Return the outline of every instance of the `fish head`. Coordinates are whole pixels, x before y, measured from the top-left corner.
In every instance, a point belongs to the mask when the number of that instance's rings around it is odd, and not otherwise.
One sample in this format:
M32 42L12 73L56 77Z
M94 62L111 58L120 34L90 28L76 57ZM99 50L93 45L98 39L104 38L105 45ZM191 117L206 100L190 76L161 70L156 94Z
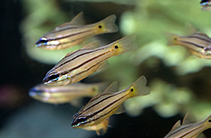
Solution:
M87 126L88 120L89 119L85 116L78 113L76 113L73 118L72 123L71 121L71 126L74 128L80 128L86 126Z
M29 89L29 96L34 97L38 95L42 95L42 91L38 89L36 87L34 88Z
M34 87L35 88L31 88L29 91L29 96L37 100L42 101L46 101L46 99L49 99L50 95L50 93L48 92L46 92L38 88Z
M211 56L211 46L208 46L204 48L204 56Z
M209 0L202 0L200 3L201 6L210 5L211 5L211 1Z
M50 39L45 37L41 37L36 43L36 47L40 48L45 49L53 50L58 49L59 45L60 47L60 42L57 40Z
M61 86L66 85L71 83L71 78L66 75L66 74L64 75L57 73L54 72L49 74L47 73L43 80L44 84L49 85L57 86Z

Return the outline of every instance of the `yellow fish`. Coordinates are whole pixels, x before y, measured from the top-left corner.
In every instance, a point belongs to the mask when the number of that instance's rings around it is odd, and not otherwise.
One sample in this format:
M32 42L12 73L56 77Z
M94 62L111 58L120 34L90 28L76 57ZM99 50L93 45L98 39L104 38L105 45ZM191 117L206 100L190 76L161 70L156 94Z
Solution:
M92 97L99 93L103 91L105 87L105 83L83 84L85 83L74 83L64 86L52 86L41 84L37 85L29 90L29 95L33 98L42 102L48 103L55 104L72 103L70 104L76 105L79 100L79 98L86 97Z
M139 77L134 83L127 88L121 91L117 91L117 83L115 82L110 85L102 94L99 94L93 97L79 112L75 114L71 123L72 128L81 128L87 130L92 130L96 131L98 135L101 134L105 133L107 129L107 125L104 124L108 124L108 118L113 114L118 114L122 112L121 110L122 108L120 107L126 100L136 96L140 96L147 95L150 93L150 89L146 86L147 79L143 76ZM103 131L104 132L100 133L102 129Z
M50 50L65 49L79 44L87 38L91 36L92 36L105 33L110 33L117 32L118 30L117 26L115 24L116 17L115 15L111 15L106 18L103 20L93 24L86 25L82 25L83 20L82 22L83 13L79 13L71 22L65 23L55 28L49 32L39 39L36 43L36 47Z
M175 125L174 125L172 129L164 138L198 138L199 134L206 130L207 129L211 128L211 114L209 117L202 121L195 123L191 123L187 121L186 120L186 119L188 115L187 113L183 120L182 124L181 126L180 120L177 121Z
M130 35L114 42L108 45L96 48L99 44L99 42L94 42L80 49L68 54L55 65L45 76L43 80L44 84L57 85L66 85L68 84L77 82L85 78L91 74L97 71L99 71L105 68L108 63L105 61L109 58L115 56L137 49L137 47L135 43L133 43L136 37L135 35Z
M168 40L168 45L178 45L183 46L192 54L200 58L207 59L211 59L211 38L206 35L206 34L198 32L196 32L188 36L180 36L173 34L169 33L167 34Z

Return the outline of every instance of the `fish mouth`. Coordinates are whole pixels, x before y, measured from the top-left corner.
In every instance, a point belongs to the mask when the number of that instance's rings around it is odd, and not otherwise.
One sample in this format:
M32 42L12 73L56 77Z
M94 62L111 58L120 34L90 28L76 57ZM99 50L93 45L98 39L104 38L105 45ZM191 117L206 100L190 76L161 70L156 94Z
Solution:
M78 121L77 123L77 119L73 119L71 122L71 126L74 128L78 128L79 126Z

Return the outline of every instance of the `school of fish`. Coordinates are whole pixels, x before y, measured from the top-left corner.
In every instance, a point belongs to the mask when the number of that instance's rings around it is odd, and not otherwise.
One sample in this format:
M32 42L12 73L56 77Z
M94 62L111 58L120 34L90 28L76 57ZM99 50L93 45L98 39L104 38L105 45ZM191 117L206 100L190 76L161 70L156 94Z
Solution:
M97 135L101 135L107 132L107 129L109 125L109 118L114 114L119 114L124 112L123 103L127 100L134 97L148 95L150 94L150 89L146 86L147 80L144 76L139 77L136 81L126 88L118 92L118 83L114 82L106 88L107 84L105 83L89 83L87 84L79 82L81 80L96 72L101 71L108 67L107 59L124 53L134 51L138 48L135 43L136 35L134 34L122 38L104 46L99 47L100 43L99 41L94 41L75 51L69 53L65 56L51 69L47 72L43 79L43 83L37 85L29 90L29 95L33 98L44 103L55 104L60 104L69 103L73 105L80 105L81 98L86 97L92 97L87 104L82 107L73 117L71 124L72 128L79 128L91 131L96 131ZM118 31L118 27L115 25L116 15L111 15L104 19L96 23L85 25L82 12L69 22L59 25L44 35L36 43L36 47L48 50L55 50L64 49L85 43L93 36L106 33L113 33ZM185 47L191 54L199 58L207 59L211 59L211 38L207 35L205 33L199 32L194 29L193 33L188 36L181 36L171 33L167 33L168 45L177 45ZM171 130L164 138L196 138L200 135L201 136L204 130L211 128L211 115L203 121L195 123L189 122L187 118L189 114L186 114L181 125L180 120L173 126ZM203 10L211 11L211 0L202 0L200 4Z

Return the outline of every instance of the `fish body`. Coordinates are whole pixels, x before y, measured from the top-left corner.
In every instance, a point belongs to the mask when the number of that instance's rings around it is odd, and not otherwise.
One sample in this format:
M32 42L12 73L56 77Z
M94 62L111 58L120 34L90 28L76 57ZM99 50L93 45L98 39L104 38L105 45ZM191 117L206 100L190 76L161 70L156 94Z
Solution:
M196 32L188 36L179 36L174 34L168 33L168 45L179 45L184 47L192 54L200 58L207 59L211 59L211 38L205 34L204 33Z
M50 85L66 85L68 84L77 82L85 78L91 74L97 71L99 71L105 68L108 64L106 60L111 57L127 52L137 49L137 45L132 42L135 40L135 35L130 35L114 42L108 45L100 47L98 47L99 43L97 42L96 41L80 49L68 54L55 65L45 76L43 80L44 83Z
M82 18L83 14L81 13L79 13L71 22L65 23L57 27L49 32L39 39L36 43L36 47L50 50L65 49L79 44L87 38L96 35L106 33L110 33L117 32L118 30L117 26L115 24L116 17L115 15L111 15L106 18L103 20L93 24L85 25L81 25L83 24Z
M64 86L52 86L41 84L37 85L29 90L29 95L33 98L42 102L54 104L72 103L70 102L76 99L77 100L79 99L77 98L88 97L92 97L99 93L100 92L105 88L105 84L103 83L86 84L80 83L74 83Z
M107 119L113 114L118 114L122 112L121 110L121 106L126 100L136 96L140 96L149 94L150 92L149 88L146 85L147 79L143 76L142 76L127 88L121 91L117 91L117 83L115 82L110 85L102 94L99 94L93 97L79 112L74 115L71 125L74 128L80 128L88 130L87 128L98 126L102 123ZM108 126L104 126L104 127L96 129L94 129L98 132L102 129L106 130Z
M172 129L164 138L198 138L198 137L200 134L201 133L207 129L211 128L211 114L209 117L202 121L195 123L189 123L184 121L186 121L185 119L186 117L184 117L182 125L180 125L180 120L174 125ZM187 114L185 115L187 116Z
M201 7L202 5L202 10L211 11L211 0L202 0L200 3Z

